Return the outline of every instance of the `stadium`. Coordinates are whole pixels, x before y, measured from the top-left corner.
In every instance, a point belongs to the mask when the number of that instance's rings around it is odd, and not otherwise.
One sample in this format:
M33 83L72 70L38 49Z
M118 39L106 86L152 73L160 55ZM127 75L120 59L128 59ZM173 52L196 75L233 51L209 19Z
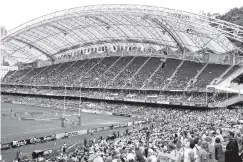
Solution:
M11 70L1 79L1 154L4 161L29 161L33 158L52 161L91 161L102 158L103 161L122 160L131 158L131 153L135 161L142 161L154 156L167 160L177 160L181 158L179 153L175 158L170 155L176 150L183 153L182 148L189 142L194 138L194 144L203 150L206 143L209 149L216 138L220 138L225 153L223 157L227 158L228 154L226 145L232 141L227 132L238 142L239 148L243 148L242 137L242 119L243 88L242 84L243 62L243 50L234 44L235 41L243 43L243 27L226 21L215 18L167 8L135 5L97 5L74 8L59 11L36 18L11 30L1 40L1 53L11 64L17 66L19 70ZM213 155L209 157L220 161L213 150ZM201 139L201 144L197 143L196 137ZM146 157L140 159L139 153Z

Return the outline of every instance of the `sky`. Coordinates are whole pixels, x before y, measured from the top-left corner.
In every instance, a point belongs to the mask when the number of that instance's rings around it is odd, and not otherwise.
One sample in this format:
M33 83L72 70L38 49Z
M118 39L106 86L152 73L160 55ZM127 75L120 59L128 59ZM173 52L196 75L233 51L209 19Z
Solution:
M91 5L104 4L136 4L143 5L156 6L175 9L194 13L198 13L201 11L208 13L218 13L222 14L226 12L235 7L239 7L243 6L243 0L183 0L156 0L158 1L152 0L118 0L0 0L0 26L5 26L7 30L12 29L26 22L36 18L56 11L75 7Z

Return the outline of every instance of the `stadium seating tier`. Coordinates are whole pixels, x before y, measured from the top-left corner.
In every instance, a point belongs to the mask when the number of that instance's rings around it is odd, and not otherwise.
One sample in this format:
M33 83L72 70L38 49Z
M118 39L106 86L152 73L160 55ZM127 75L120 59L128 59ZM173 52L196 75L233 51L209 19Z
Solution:
M60 86L75 86L109 88L118 88L141 89L161 90L164 88L170 90L183 90L190 85L189 89L203 89L215 79L219 77L230 67L229 65L213 64L209 64L199 73L205 64L191 61L183 61L176 59L167 58L166 62L163 62L160 57L130 56L111 56L113 57L96 58L66 62L38 68L28 69L8 72L2 81L4 83L16 84ZM234 66L222 77L225 78L238 69L240 66ZM194 84L189 83L189 81L194 80L195 78ZM195 77L199 74L197 78Z

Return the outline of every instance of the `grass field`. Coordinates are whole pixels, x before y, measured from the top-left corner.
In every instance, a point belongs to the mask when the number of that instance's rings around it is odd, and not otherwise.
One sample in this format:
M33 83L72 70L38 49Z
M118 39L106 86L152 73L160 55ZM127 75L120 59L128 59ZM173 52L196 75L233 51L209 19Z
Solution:
M38 107L32 106L22 105L7 103L1 103L1 115L4 113L5 117L1 117L1 139L2 143L9 142L13 141L14 139L21 140L31 138L35 136L39 137L56 133L68 132L78 130L82 130L104 126L108 126L113 124L124 123L136 120L135 118L124 117L101 114L81 113L81 126L75 125L70 125L62 129L60 120L36 120L38 121L30 120L19 120L20 117L25 117L32 118L31 112L35 112L34 118L42 119L53 118L57 118L60 116L55 113L63 113L56 110L49 108ZM20 147L21 151L25 154L31 153L33 150L49 148L53 148L53 142L45 143ZM11 161L16 154L17 149L10 149L8 150L2 151L3 159L6 161ZM74 143L80 141L83 137L88 135L78 136L65 140L68 143ZM61 140L55 141L57 146L62 144L65 141ZM11 114L11 108L17 115L14 119ZM65 115L70 115L74 113L74 112L65 111ZM104 132L100 132L97 136L104 134ZM77 117L71 117L70 121L71 120Z

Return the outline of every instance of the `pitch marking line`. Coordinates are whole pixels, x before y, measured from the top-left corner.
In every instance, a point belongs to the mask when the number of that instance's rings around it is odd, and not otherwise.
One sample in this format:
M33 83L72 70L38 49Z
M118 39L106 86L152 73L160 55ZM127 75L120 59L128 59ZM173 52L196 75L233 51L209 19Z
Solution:
M33 132L38 132L48 130L57 129L62 127L56 127L52 128L46 129L35 130L23 132L14 133L1 135L3 136L2 137L8 136L21 134L25 134ZM99 123L102 124L114 124L119 122L108 122L106 123ZM84 126L90 125L94 125L96 123L92 123L88 124L81 124Z
M34 132L38 132L46 130L49 130L61 128L62 127L57 127L53 128L46 129L36 130L24 132L21 132L9 134L2 135L2 137L7 136L19 134L24 134Z

